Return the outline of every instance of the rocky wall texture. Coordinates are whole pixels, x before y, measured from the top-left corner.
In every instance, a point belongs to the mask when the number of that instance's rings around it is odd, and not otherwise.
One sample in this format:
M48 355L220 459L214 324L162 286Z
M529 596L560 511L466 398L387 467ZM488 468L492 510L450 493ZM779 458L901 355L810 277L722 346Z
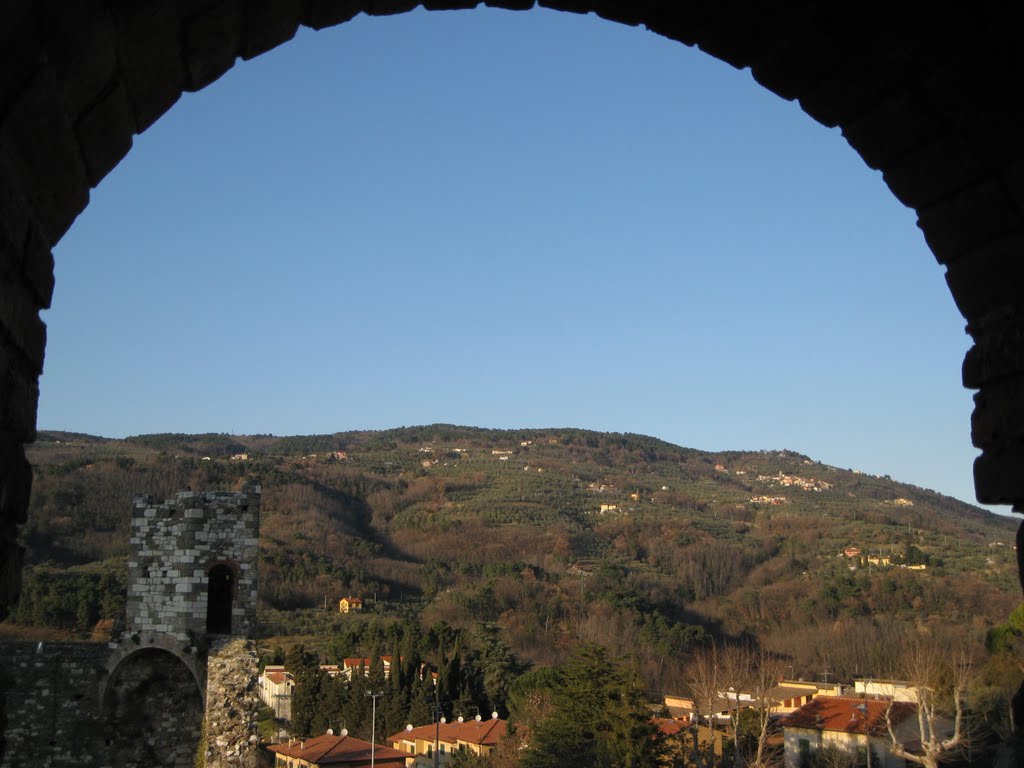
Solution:
M153 633L167 635L186 645L192 645L207 632L211 570L220 564L232 570L231 634L253 636L256 625L257 573L259 525L259 486L253 486L246 493L208 493L184 492L160 504L147 497L136 498L131 524L127 610L128 633Z
M237 638L217 638L212 645L208 656L205 733L205 768L252 768L263 765L262 752L259 747L256 725L258 711L261 705L258 682L258 657L254 641Z

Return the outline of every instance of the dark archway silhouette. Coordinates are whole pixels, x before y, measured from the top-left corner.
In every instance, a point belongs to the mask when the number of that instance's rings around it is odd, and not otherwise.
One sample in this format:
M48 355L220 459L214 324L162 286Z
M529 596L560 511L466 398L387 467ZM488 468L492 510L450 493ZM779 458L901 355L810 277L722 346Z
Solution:
M206 629L208 634L230 634L232 627L232 612L235 584L235 571L227 564L218 564L211 568L208 575L208 595Z
M1024 4L931 5L812 2L808 0L669 2L662 0L541 0L543 6L641 26L750 71L760 84L787 100L796 100L813 120L837 128L869 167L880 170L892 194L918 214L918 224L940 265L974 342L963 365L963 385L977 391L970 439L982 451L975 463L975 493L982 502L1011 504L1024 513L1024 142L1024 56ZM39 378L43 368L46 332L38 313L50 305L53 289L53 248L88 203L89 193L131 149L133 136L146 130L186 92L202 90L242 59L251 59L291 39L300 25L319 29L348 21L360 12L377 15L407 12L422 4L416 0L144 0L110 3L87 0L65 3L26 0L0 4L0 617L7 615L19 592L22 555L16 532L26 515L33 476L23 446L35 439ZM424 0L426 9L473 8L478 0ZM535 0L486 0L485 5L512 10L531 9Z

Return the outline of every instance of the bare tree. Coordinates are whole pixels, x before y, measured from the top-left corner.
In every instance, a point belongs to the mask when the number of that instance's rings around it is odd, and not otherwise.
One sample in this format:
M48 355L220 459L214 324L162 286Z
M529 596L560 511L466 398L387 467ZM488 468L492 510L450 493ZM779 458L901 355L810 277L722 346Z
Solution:
M754 738L749 753L742 756L750 768L768 768L778 762L778 755L768 749L772 710L777 703L774 698L774 690L782 677L784 666L781 660L764 651L747 648L744 652L747 667L746 678L752 701L752 710L756 716Z
M687 679L697 715L707 717L709 726L714 727L714 715L723 698L729 707L732 736L735 744L735 762L756 768L767 768L777 762L777 755L768 749L772 708L775 704L772 693L782 675L783 667L781 661L764 651L745 645L733 645L722 647L713 646L697 654L688 670ZM688 741L692 747L694 764L699 768L714 765L713 734L708 744L700 744L696 730ZM746 724L754 723L748 739L740 740L740 723L742 710L750 710L752 714Z
M917 729L911 740L920 742L920 753L908 751L903 740L897 736L892 717L893 707L892 702L886 712L886 723L891 742L890 751L893 755L928 768L938 768L939 762L943 757L966 742L963 720L963 704L970 673L970 655L963 649L951 649L930 641L913 641L904 651L899 669L900 674L915 688L917 697Z
M716 705L723 687L724 678L722 654L716 645L697 652L688 667L686 675L686 681L694 703L694 720L690 742L693 764L698 768L712 768L717 760L714 751L714 736L712 732L709 741L702 744L699 735L699 724L701 717L706 717L709 727L713 732Z

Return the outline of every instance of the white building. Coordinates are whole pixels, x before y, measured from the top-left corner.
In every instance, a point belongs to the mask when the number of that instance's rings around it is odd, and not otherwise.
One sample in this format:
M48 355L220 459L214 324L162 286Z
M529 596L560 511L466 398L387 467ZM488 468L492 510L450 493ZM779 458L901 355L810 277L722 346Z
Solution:
M870 743L872 768L904 768L905 761L890 754L889 749L891 741L886 722L887 709L898 740L905 744L918 739L915 703L879 698L817 696L813 700L780 719L784 732L785 768L800 768L810 754L828 747L834 747L853 754L865 751Z

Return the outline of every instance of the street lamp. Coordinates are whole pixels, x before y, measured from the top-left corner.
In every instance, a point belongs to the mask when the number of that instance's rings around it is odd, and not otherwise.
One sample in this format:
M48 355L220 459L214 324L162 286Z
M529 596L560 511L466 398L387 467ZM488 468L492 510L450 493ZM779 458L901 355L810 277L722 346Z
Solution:
M868 718L868 708L866 703L864 701L856 707L862 714L864 718L866 743L866 768L871 768L871 741L870 726Z
M371 768L374 768L375 758L375 718L376 702L377 698L384 695L383 691L374 692L368 691L364 694L372 698L371 740Z

